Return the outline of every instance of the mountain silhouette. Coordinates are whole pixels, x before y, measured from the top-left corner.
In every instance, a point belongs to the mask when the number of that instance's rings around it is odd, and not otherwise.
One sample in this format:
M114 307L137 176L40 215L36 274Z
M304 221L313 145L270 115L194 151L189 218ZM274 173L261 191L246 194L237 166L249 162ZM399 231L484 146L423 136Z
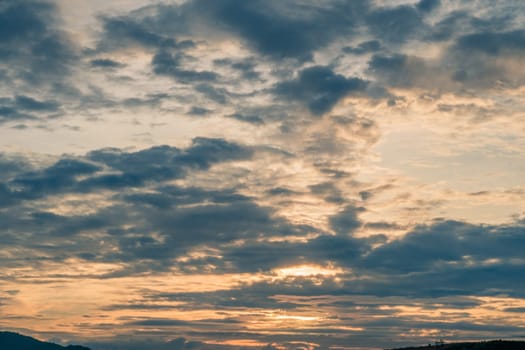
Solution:
M391 349L392 350L460 350L525 350L525 341L516 341L496 340L491 341L472 342L440 344L438 345L432 345L417 347L407 347L403 348Z
M75 345L70 345L65 347L60 345L48 342L43 342L33 338L16 333L10 332L0 332L0 349L5 350L90 350L89 348L81 346Z

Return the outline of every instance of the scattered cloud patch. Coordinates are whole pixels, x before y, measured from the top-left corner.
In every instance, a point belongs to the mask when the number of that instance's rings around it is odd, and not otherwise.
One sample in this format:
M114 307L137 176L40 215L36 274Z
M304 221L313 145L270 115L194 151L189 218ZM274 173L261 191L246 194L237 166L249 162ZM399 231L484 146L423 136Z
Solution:
M333 72L329 67L319 66L313 66L300 71L295 79L278 83L275 87L275 93L278 98L294 100L306 106L314 115L321 115L331 110L339 100L350 94L363 92L367 85L366 81L359 78L347 78L342 75Z

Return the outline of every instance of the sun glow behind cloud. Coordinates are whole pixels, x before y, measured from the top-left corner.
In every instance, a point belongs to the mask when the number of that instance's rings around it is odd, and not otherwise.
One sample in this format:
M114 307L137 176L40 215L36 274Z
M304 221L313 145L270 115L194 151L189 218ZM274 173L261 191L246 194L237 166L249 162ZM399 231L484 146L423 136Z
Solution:
M316 265L303 264L305 265L300 265L281 268L275 270L277 275L282 278L291 277L314 277L318 276L325 277L334 277L344 272L342 269L328 266L329 267L325 267Z

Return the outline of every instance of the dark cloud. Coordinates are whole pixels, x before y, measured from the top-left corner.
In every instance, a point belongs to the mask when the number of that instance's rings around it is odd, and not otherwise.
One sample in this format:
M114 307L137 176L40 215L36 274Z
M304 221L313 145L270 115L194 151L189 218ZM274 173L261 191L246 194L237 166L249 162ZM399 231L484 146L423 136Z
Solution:
M3 181L7 180L11 178L17 174L25 172L32 168L32 167L27 160L19 156L9 156L0 152L0 179Z
M525 307L516 307L512 308L507 308L503 311L509 312L524 313L525 313Z
M430 38L435 41L439 41L448 40L459 33L464 33L462 32L473 30L473 17L470 16L468 12L464 11L456 11L449 13L446 17L442 19L433 26L431 31Z
M67 189L71 189L75 184L75 176L82 175L92 174L101 169L98 166L85 162L72 159L62 159L53 165L43 170L25 173L18 175L7 184L14 190L11 190L11 196L15 198L24 199L32 199L41 197L50 194L57 194Z
M128 214L136 217L137 226L131 231L116 231L112 234L118 238L122 253L119 259L132 262L141 259L159 260L165 268L171 265L170 259L187 253L194 247L215 249L239 239L256 239L264 237L298 235L303 235L313 228L292 225L285 220L275 215L273 209L255 204L251 198L239 195L232 191L206 191L196 188L186 188L166 187L155 193L134 194L125 197L125 202L132 204L128 209ZM206 266L216 265L213 269L225 268L225 261L212 256L191 261L187 264L180 262L178 266L189 271L198 266L204 273ZM156 232L162 236L161 240L142 235L137 235L136 232ZM261 265L254 269L261 269L265 267ZM227 260L233 261L233 257Z
M212 110L205 108L196 106L192 106L188 114L196 116L204 116L209 115L212 111Z
M136 152L128 153L118 149L105 149L90 152L85 159L62 159L49 167L41 170L17 174L1 187L10 200L4 203L11 203L20 200L29 200L67 192L89 192L104 188L111 189L142 186L147 182L160 182L185 176L189 170L207 170L212 164L233 160L248 159L253 155L251 149L219 139L195 138L191 146L186 149L182 149L166 146L160 146ZM106 166L110 172L100 171Z
M450 221L444 221L429 227L423 226L406 235L403 239L395 241L373 251L366 259L369 266L377 265L383 268L404 271L430 270L441 263L468 263L470 258L477 262L481 262L493 259L499 259L503 261L516 258L520 253L518 247L523 246L525 241L522 237L524 227L488 227L472 225L460 222ZM413 261L417 261L417 265L413 265Z
M345 203L346 199L344 197L341 192L334 183L330 182L321 183L309 186L312 193L323 198L324 200L328 202L341 204Z
M388 335L385 345L400 344L418 337L417 334L406 338L401 334L412 329L436 329L462 332L477 336L493 332L497 335L519 333L522 327L511 325L493 325L489 323L464 321L473 316L464 309L480 306L480 301L474 298L461 296L428 298L406 297L373 297L356 293L358 288L353 284L344 286L328 279L318 280L311 276L275 280L271 282L260 282L249 284L242 284L236 288L225 291L186 293L166 293L148 294L147 299L154 302L174 301L185 304L190 309L199 309L230 310L233 306L239 310L250 310L252 315L261 315L256 311L265 309L280 310L290 314L304 310L306 305L320 312L329 313L330 316L311 326L300 330L294 329L294 337L303 332L312 336L310 340L322 344L334 344L334 339L330 337L323 338L318 335L340 334L340 344L369 345L371 338ZM410 314L400 315L396 308L405 306L418 307L422 309L421 314L416 317ZM368 330L354 333L339 328L350 325ZM440 316L424 317L425 312L445 309ZM252 331L245 335L267 341L271 340ZM274 342L285 342L287 338L271 334ZM286 331L287 325L283 324L278 331ZM216 337L228 336L215 333L211 336ZM198 332L201 336L207 333ZM359 312L359 317L353 316ZM422 336L423 341L427 338Z
M431 26L430 31L425 38L426 40L437 41L443 41L464 36L475 35L478 33L504 33L514 28L513 22L516 22L516 13L515 4L507 3L509 4L500 4L506 9L499 14L498 11L490 12L490 16L483 17L479 17L466 9L460 9L447 13L436 23Z
M137 340L136 333L132 335L124 335L119 337L115 337L112 341L93 341L86 344L93 349L102 350L140 350L147 349L170 350L211 350L213 347L199 341L190 341L183 337L173 338L173 333L169 335L151 334L154 337L149 337L138 339ZM164 335L168 335L166 339L173 339L166 341L162 340ZM225 347L220 346L218 347L227 350Z
M389 222L379 221L377 222L367 222L364 226L369 229L384 230L382 231L397 230L402 229L403 227L395 223ZM385 241L381 241L378 243L386 243ZM382 237L385 238L387 237Z
M26 96L16 96L15 102L17 107L23 110L36 111L44 111L48 112L57 111L59 107L58 102L54 101L39 101L30 97Z
M174 55L167 51L160 51L153 57L152 62L153 71L159 75L164 75L172 77L181 82L187 83L205 81L215 81L218 77L217 73L209 71L195 71L182 68L183 55L179 54Z
M333 230L339 234L346 234L350 233L361 226L361 222L358 217L358 213L364 211L364 208L351 206L348 206L342 210L335 215L330 218L330 224Z
M142 350L146 349L167 350L243 350L243 347L225 345L215 344L208 344L204 342L193 340L189 340L183 337L179 337L168 341L154 340L164 338L165 335L169 339L171 339L173 332L165 333L158 332L150 335L147 340L141 339L134 339L135 337L131 335L122 336L122 339L116 339L111 342L105 342L101 341L95 342L88 342L87 345L98 350Z
M515 52L517 55L520 52L525 50L525 30L514 30L516 31L502 32L485 32L475 33L463 36L458 39L457 44L458 48L463 51L475 51L487 54L493 56L499 55L505 51Z
M196 86L194 89L204 95L207 98L219 104L223 105L227 103L229 99L229 93L223 88L218 88L211 85L203 83Z
M422 14L415 7L406 5L395 7L391 7L377 8L366 15L366 22L370 31L378 38L380 38L385 41L396 43L401 43L415 37L425 30L425 25L423 21Z
M432 35L436 35L443 39L456 35L454 43L447 48L439 58L429 59L399 53L386 55L382 54L375 54L369 62L369 72L388 87L415 87L433 91L438 93L448 91L460 92L467 88L478 91L504 87L511 88L525 84L525 76L508 68L520 61L521 53L525 48L525 32L520 30L500 32L477 31L471 34L457 36L455 32L445 32L438 28ZM470 21L469 17L463 13L458 13L444 21ZM510 65L501 65L502 60L508 61ZM448 29L446 25L439 24L435 26Z
M165 36L147 28L147 26L132 18L124 17L114 17L110 18L102 18L103 22L104 36L99 44L99 50L104 51L113 50L122 47L137 45L153 48L164 47L175 47L177 42L173 39Z
M230 67L234 71L240 72L242 78L248 80L254 80L260 78L260 74L255 70L256 64L256 58L250 58L243 60L235 60L224 58L226 59L220 59L214 60L214 64L220 67Z
M76 56L74 51L74 47L63 33L57 27L56 9L52 4L42 1L20 1L4 3L0 10L0 57L2 57L0 67L6 68L8 79L12 81L21 79L28 83L41 85L63 80L68 74Z
M248 147L241 146L241 145L229 142L223 139L217 139L198 137L193 139L192 145L188 148L186 152L180 156L181 160L195 163L199 168L204 169L208 168L212 163L233 160L250 159L254 152Z
M119 102L121 105L128 108L134 108L147 107L152 108L159 107L163 100L167 99L171 96L163 93L157 94L152 94L142 97L133 97L127 98Z
M15 121L26 120L36 119L35 116L28 114L19 112L16 108L5 106L0 106L0 124L3 123L11 121Z
M87 232L100 229L107 228L109 222L108 218L95 215L87 215L65 216L55 214L47 212L33 212L27 223L36 227L41 227L40 232L45 233L48 237L71 237L82 232Z
M87 253L93 242L78 238L76 245L68 247L68 253L56 258L61 260L73 255L89 260L122 261L137 269L156 270L169 269L172 265L172 259L185 254L195 247L209 247L213 249L240 239L254 239L258 237L303 235L314 229L308 227L296 226L277 216L272 208L257 205L251 198L240 195L231 190L213 191L194 188L156 187L165 181L177 178L185 178L190 171L204 171L216 163L240 159L249 159L252 155L251 149L219 139L196 138L190 146L184 149L162 146L135 152L127 152L117 149L105 149L91 152L82 159L64 158L50 166L40 170L16 172L26 168L13 163L5 162L5 167L13 176L0 186L2 206L8 208L5 224L17 232L39 232L39 239L34 242L36 251L49 251L50 245L57 237L76 236L95 230L107 236L108 247L117 246L118 252ZM19 204L49 196L57 196L68 192L85 193L98 193L100 189L119 190L124 192L115 195L113 205L89 215L60 215L42 210L36 211ZM125 192L126 188L134 188L133 194ZM158 236L151 236L149 232L156 232ZM9 240L4 239L4 244L8 244ZM142 261L150 261L146 266Z
M359 78L347 78L342 75L334 73L329 67L321 66L313 66L305 69L299 72L297 78L293 80L281 82L276 85L274 90L277 96L282 99L290 99L304 104L313 114L320 115L330 111L338 101L349 94L363 92L367 85L367 82Z
M421 0L416 4L416 8L420 11L425 12L429 12L435 9L440 6L441 2L441 0Z
M233 307L258 309L262 308L290 310L300 308L301 304L285 300L281 300L273 297L277 295L310 296L328 294L337 294L340 288L337 284L330 280L314 280L310 277L298 277L296 278L283 279L270 282L266 281L240 285L231 289L227 290L196 292L162 293L151 293L146 296L147 300L159 302L160 301L173 301L186 303L188 307L199 309L213 307L219 310L225 309Z
M232 251L227 258L219 259L212 255L185 263L174 263L173 259L184 255L197 248L213 253L237 240L254 240L264 237L299 236L311 232L314 228L303 226L296 226L275 214L273 208L256 205L252 198L240 195L233 190L211 191L195 188L182 188L170 186L127 194L118 194L113 197L113 205L87 215L62 215L20 207L12 208L1 217L0 229L7 229L1 244L8 248L18 245L30 235L35 237L24 246L36 255L43 254L54 260L61 261L73 256L92 261L117 262L125 264L124 275L150 271L164 271L176 267L182 271L193 271L196 267L203 273L221 270L227 271L251 269L255 271L269 267L261 260L258 265L240 266L253 263L250 259L243 259ZM75 240L62 243L58 241L65 237ZM99 247L100 236L107 244L103 247ZM96 230L98 234L94 238L89 233ZM11 264L9 258L5 265Z
M525 243L522 238L524 230L522 226L485 226L449 221L439 222L433 225L419 227L402 238L388 242L385 235L378 235L359 239L345 236L348 230L357 228L356 214L359 208L348 208L330 220L336 223L341 236L333 236L324 234L304 242L254 242L235 247L222 249L222 259L189 261L190 265L212 263L219 267L247 272L272 270L277 268L308 263L322 265L331 264L352 269L355 274L377 278L358 280L350 279L333 292L339 295L359 293L382 296L409 295L413 297L435 297L469 295L491 295L499 293L506 293L517 297L522 295L523 282L514 278L523 268L523 264L519 262L522 247ZM274 293L285 293L281 287L274 289ZM325 291L320 294L331 294Z
M350 3L329 2L323 6L315 6L293 1L285 3L276 1L256 1L222 0L211 3L204 1L196 1L191 4L191 11L197 13L203 13L210 17L210 22L215 23L221 28L236 34L245 40L248 45L263 54L275 58L295 58L301 60L311 59L313 51L325 46L337 38L352 33L359 15L367 9L367 3L363 1L354 1Z
M2 18L0 30L0 40L3 42L26 39L34 33L45 31L47 28L45 21L42 17L39 17L38 11L48 13L52 10L49 4L34 2L33 3L23 2L8 4L4 2L2 7L1 18Z
M36 119L40 116L45 116L50 114L59 112L60 108L60 104L54 100L47 100L43 101L27 96L19 95L12 98L0 98L0 123L4 122Z
M382 49L381 42L377 40L369 40L371 41L366 41L361 43L356 47L345 47L341 50L346 53L350 53L358 55L361 55L365 54L379 51Z
M133 326L185 326L191 323L187 321L186 321L171 319L162 319L148 318L150 319L145 319L133 321L128 322L127 324Z
M411 70L413 69L409 62L409 57L402 54L398 54L387 56L377 54L372 57L369 63L369 69L375 74L383 79L387 80L390 85L395 86L409 86L413 84L414 74ZM421 66L425 66L421 59L416 62Z
M525 76L518 71L514 71L510 67L521 62L522 54L525 48L525 31L513 31L509 32L479 32L467 35L460 36L445 57L446 61L455 62L448 68L453 70L449 73L453 81L473 89L480 90L485 90L504 87L513 88L525 84ZM501 65L501 61L506 61L510 64Z
M102 58L100 59L95 59L90 61L90 63L91 67L100 68L120 68L124 66L126 66L125 65L119 62L110 59L106 59Z
M206 170L214 163L226 161L251 158L252 151L248 148L219 139L195 138L191 146L185 150L180 150L174 147L160 146L132 153L127 153L117 149L109 149L90 152L88 156L91 160L105 164L121 172L120 174L102 175L85 180L78 184L84 186L88 188L92 186L117 187L137 186L142 184L146 181L161 181L179 177L185 174L189 169L197 169Z
M276 187L267 191L268 194L273 196L286 195L291 195L296 194L298 193L287 188L281 187Z
M238 103L236 112L229 114L225 114L224 117L233 119L256 126L267 125L271 123L285 123L294 116L286 112L282 105L251 106L250 103ZM240 95L231 93L230 94L232 102ZM250 94L250 96L256 96L256 94Z
M302 243L282 242L251 242L238 247L224 248L222 254L222 261L213 261L218 266L227 267L226 271L233 269L243 272L269 271L275 269L290 266L305 264L314 264L325 265L334 263L340 266L350 267L359 260L360 256L366 252L369 248L370 239L356 239L351 237L337 236L323 234L315 238ZM306 226L302 227L298 226L291 233L297 235L313 231L314 228ZM190 261L190 264L195 263L202 264L206 261Z
M118 47L124 45L140 45L146 47L178 47L173 37L195 33L202 35L202 28L206 28L209 35L217 37L217 33L230 33L243 39L247 46L264 55L275 59L290 58L302 60L310 60L314 52L341 37L352 34L355 30L363 12L368 11L368 2L363 0L349 2L329 1L323 4L310 5L297 1L286 2L274 1L259 1L222 0L211 3L206 1L196 0L180 5L161 5L149 7L142 12L138 11L134 16L124 17L104 18L104 34L99 47L104 48ZM258 78L250 64L235 63L230 67L240 70L245 78Z
M248 123L256 125L260 125L265 124L264 120L261 116L257 115L249 115L237 113L233 113L233 114L226 115L226 117L238 120L239 121Z

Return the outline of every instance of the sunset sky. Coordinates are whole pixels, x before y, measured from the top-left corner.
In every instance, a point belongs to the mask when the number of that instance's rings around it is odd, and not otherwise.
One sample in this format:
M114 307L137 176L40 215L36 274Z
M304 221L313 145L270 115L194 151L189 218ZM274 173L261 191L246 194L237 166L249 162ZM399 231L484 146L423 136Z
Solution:
M522 0L144 0L0 0L0 328L64 344L79 343L96 350L269 349L333 349L382 348L445 341L525 338L525 6Z

